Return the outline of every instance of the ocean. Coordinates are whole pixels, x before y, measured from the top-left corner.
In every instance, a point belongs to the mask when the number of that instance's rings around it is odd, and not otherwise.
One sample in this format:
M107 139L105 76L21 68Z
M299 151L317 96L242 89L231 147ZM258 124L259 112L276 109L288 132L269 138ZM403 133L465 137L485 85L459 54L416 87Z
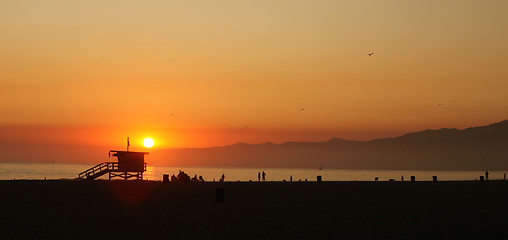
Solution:
M374 177L378 177L380 181L387 181L393 179L400 182L402 175L405 181L409 181L411 176L415 176L417 181L431 181L433 176L437 176L439 181L451 181L476 180L486 172L482 171L424 171L402 170L359 170L337 169L326 169L320 170L316 169L282 168L229 168L223 167L219 168L201 167L174 167L152 166L148 165L147 170L144 174L144 179L149 180L158 181L162 180L162 174L177 175L180 169L193 177L194 175L203 176L205 181L217 181L223 173L226 181L257 181L258 172L265 171L266 175L266 181L289 181L291 177L295 181L316 181L316 176L322 176L323 181L374 181ZM25 163L0 163L0 180L19 180L23 179L28 180L39 180L46 179L50 180L63 179L73 179L77 178L78 174L94 166L87 164L47 164ZM503 179L505 172L501 171L489 171L489 179ZM106 175L99 179L108 179Z

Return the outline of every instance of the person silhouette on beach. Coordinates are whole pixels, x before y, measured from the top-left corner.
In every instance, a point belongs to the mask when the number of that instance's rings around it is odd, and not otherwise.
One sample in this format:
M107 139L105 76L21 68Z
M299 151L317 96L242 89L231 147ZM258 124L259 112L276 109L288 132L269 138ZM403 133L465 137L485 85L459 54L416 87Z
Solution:
M262 180L265 181L266 174L263 170L262 173Z
M487 170L485 173L485 179L488 180L489 179L488 175L489 177L489 173Z
M262 173L258 172L258 181L261 181L261 174Z
M225 176L223 173L220 179L220 182L224 182L225 178Z
M401 180L403 183L404 180L404 176L401 176Z

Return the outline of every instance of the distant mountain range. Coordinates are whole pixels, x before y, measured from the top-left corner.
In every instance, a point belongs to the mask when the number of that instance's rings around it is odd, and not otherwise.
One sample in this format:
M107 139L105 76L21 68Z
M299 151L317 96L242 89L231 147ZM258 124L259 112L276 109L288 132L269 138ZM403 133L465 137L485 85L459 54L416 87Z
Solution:
M288 142L280 144L269 143L259 144L250 144L240 143L228 146L205 148L190 148L168 149L153 152L150 157L151 161L161 164L169 164L175 166L252 167L267 168L271 167L292 168L314 168L318 169L321 165L325 168L356 169L425 170L508 170L508 120L486 126L474 127L460 130L447 128L410 133L394 138L385 138L366 141L354 141L337 138L333 138L325 142Z

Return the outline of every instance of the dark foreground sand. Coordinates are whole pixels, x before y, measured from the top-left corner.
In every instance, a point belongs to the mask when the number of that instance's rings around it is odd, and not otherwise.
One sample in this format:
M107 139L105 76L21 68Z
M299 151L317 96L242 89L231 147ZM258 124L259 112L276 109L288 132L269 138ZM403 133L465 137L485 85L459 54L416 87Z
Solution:
M314 182L300 183L211 183L165 184L160 182L82 181L0 181L1 200L0 239L230 239L502 239L508 237L508 181L472 182L324 182L320 184ZM225 188L225 203L216 203L215 191L219 187Z

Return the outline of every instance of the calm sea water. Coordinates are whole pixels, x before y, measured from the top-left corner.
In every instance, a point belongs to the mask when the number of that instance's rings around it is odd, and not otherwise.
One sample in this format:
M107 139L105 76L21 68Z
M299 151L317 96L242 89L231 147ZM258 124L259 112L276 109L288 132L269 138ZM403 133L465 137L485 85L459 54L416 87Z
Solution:
M393 170L360 170L326 169L321 170L313 169L252 168L200 168L148 166L147 170L144 174L144 178L150 180L162 180L162 174L177 174L179 170L183 170L191 176L202 176L207 181L218 180L222 174L225 174L226 181L248 181L250 180L257 181L257 173L264 170L268 181L276 181L289 180L291 175L294 181L303 180L315 181L317 175L321 175L324 181L373 181L375 177L379 177L379 181L386 181L392 178L399 182L402 175L407 182L411 176L416 176L416 180L432 180L432 176L438 176L438 180L474 180L485 174L483 171L415 171ZM72 179L77 177L79 173L94 166L85 164L16 164L0 163L0 180L26 179L30 180L43 179ZM505 172L497 171L493 171L489 173L489 179L503 179Z

